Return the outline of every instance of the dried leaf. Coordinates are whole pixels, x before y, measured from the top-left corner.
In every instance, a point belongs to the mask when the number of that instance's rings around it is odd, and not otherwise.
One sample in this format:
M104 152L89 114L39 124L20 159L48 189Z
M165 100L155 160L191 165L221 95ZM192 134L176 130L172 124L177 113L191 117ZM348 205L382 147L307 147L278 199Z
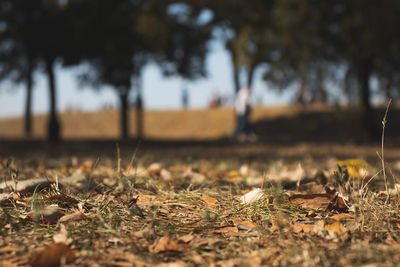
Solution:
M330 204L332 199L332 194L328 194L324 193L326 194L296 194L289 197L289 201L293 204L300 206L304 208L317 209L323 209L323 210L327 209Z
M7 246L0 248L0 254L8 253L16 251L18 251L19 247L14 245L7 245Z
M176 238L171 238L166 236L164 237L163 237L157 241L152 245L149 247L149 251L153 253L157 253L169 251L181 252L185 250L185 245L179 242Z
M28 255L24 255L22 256L21 256L5 260L1 261L0 262L0 266L15 267L24 266L28 266L29 264L29 260L30 260Z
M76 212L62 216L59 220L59 223L67 224L85 219L86 217L82 212L78 211L76 211Z
M59 202L75 204L79 203L79 201L74 198L71 197L63 194L58 194L50 196L47 199L50 201L55 201Z
M335 221L331 223L327 223L326 221L320 221L316 224L322 226L325 230L330 231L336 234L337 235L341 235L347 231L343 224L338 221Z
M173 178L171 173L167 170L166 169L162 169L160 172L160 175L163 180L167 182L172 181Z
M249 166L246 164L245 164L241 166L239 170L239 174L242 176L248 176L249 174Z
M44 178L34 178L36 179L32 179L20 181L16 184L12 181L7 181L0 183L0 191L2 191L8 188L9 188L14 191L24 193L24 194L29 193L33 193L35 189L38 191L42 190L46 188L50 188L52 183L53 182L51 182Z
M180 260L179 261L164 263L158 264L157 267L183 267L188 265L184 262L185 261Z
M208 206L215 207L218 202L218 200L212 197L206 196L201 196L200 199L207 203Z
M237 227L240 230L248 231L251 231L259 227L259 226L253 223L254 222L247 221L243 221L239 223L238 222Z
M62 211L59 209L58 205L52 205L45 207L41 214L44 220L49 224L54 224L64 215Z
M12 201L13 200L12 195L12 194L5 193L1 193L0 196L0 205L4 206L7 205L12 204L11 200Z
M327 209L327 210L331 211L346 212L349 210L349 206L350 206L348 202L342 197L338 195L336 195L332 200Z
M258 200L262 198L264 195L263 191L259 188L256 188L251 191L243 195L240 199L241 204L249 204Z
M325 192L324 187L324 186L315 182L307 182L309 183L302 184L297 187L297 191L306 193L311 194L318 194L323 193Z
M159 175L162 169L162 164L160 163L153 163L147 168L147 172L151 175Z
M33 266L44 267L48 267L59 266L65 263L70 264L76 259L75 252L68 247L65 243L53 243L48 246L44 249L37 255L32 260L30 263Z
M91 160L87 160L83 163L82 164L79 169L79 173L85 174L90 172L92 169L94 165L94 162Z
M349 176L351 178L355 178L362 179L366 177L368 173L367 169L368 165L364 160L360 159L349 159L347 160L338 162L338 163L342 168L346 168Z
M183 174L183 178L186 179L190 179L191 183L194 184L199 184L203 183L206 179L206 178L203 174L196 172L195 172L190 169Z
M54 235L53 238L54 243L64 243L68 245L69 244L72 242L72 239L68 238L68 233L66 229L65 225L61 224L60 227L60 232Z
M177 239L180 241L185 242L183 243L188 243L192 241L194 238L194 236L190 234L188 234L186 235L181 236Z
M229 227L225 227L212 231L215 233L227 233L238 232L238 228L237 227L233 227L227 226Z
M139 194L136 203L139 206L157 205L161 205L163 203L159 201L157 199L156 201L156 196L154 195L149 195Z
M345 214L341 213L343 214L337 214L330 217L332 219L336 221L338 221L346 219L353 219L355 218L351 215L349 214Z
M307 234L311 232L313 232L315 226L314 224L310 224L295 222L291 227L293 232L296 233L303 233Z

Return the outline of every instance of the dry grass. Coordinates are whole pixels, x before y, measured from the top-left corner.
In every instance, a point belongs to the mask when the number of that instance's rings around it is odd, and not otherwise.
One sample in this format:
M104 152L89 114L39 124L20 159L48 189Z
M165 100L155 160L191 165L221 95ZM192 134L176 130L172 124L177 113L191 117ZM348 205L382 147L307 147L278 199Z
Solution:
M232 132L235 122L235 116L233 108L222 108L214 109L155 111L144 111L144 129L145 137L152 139L214 139L227 136ZM119 137L119 115L117 110L104 110L95 112L74 112L64 113L60 116L62 124L62 137L68 139L88 139L114 139ZM271 119L281 117L288 117L293 116L303 109L299 107L255 107L252 116L254 122L266 119ZM0 138L23 138L23 122L20 118L0 119ZM33 138L44 138L46 126L46 115L36 115L33 121ZM133 110L130 115L131 136L135 137L136 129L136 115ZM324 110L327 108L313 107L312 110Z
M36 161L2 160L0 165L1 177L22 183L25 178L44 177L59 184L28 191L15 192L1 201L0 216L0 259L4 264L15 263L25 264L42 261L40 249L48 246L44 259L56 254L53 243L61 238L66 245L64 253L73 253L74 258L68 266L150 266L169 263L175 266L290 266L294 265L357 266L366 264L393 265L400 260L398 242L400 235L399 199L395 195L385 205L384 183L380 172L367 186L363 186L381 166L370 166L363 180L342 178L338 181L334 179L335 166L309 161L299 173L298 163L289 163L282 161L245 165L237 160L220 160L215 162L204 159L185 163L179 161L152 165L140 158L133 160L133 165L119 164L119 159L102 159L99 163L92 159L84 161L78 158L57 159L57 164L51 159ZM302 178L303 183L320 183L318 170L326 173L327 183L349 199L350 210L344 213L322 209L310 209L292 204L288 196L305 192L296 190L296 180ZM240 198L253 187L263 188L264 196L258 200L249 204L240 203ZM56 205L59 215L54 220L43 212L51 205ZM62 220L60 216L74 214L76 221ZM334 219L339 214L343 219Z
M55 146L42 142L0 143L0 266L56 266L60 265L75 266L336 266L395 266L400 260L400 202L397 177L400 172L397 149L389 145L385 146L385 165L388 187L386 191L381 161L376 154L381 145L366 146L324 143L320 144L299 143L285 146L265 143L241 145L220 142L180 144L175 142L142 144L139 148L131 142L121 142L117 149L114 143L71 141ZM231 131L233 110L229 109L214 110L193 110L182 112L150 112L146 114L147 132L163 138L215 138ZM89 114L63 114L64 134L70 138L94 137L101 131L99 138L114 138L116 134L117 116L114 110ZM252 116L255 122L269 119L298 117L297 108L257 108ZM253 188L260 188L262 193L259 199L245 204L241 198ZM0 122L3 133L5 124L15 132L18 119ZM360 157L367 161L367 165L361 160L341 161L349 157ZM24 188L24 183L36 178L34 185ZM72 122L81 123L78 130L73 131ZM36 117L37 122L44 124L44 117ZM91 128L89 123L98 124L98 128Z

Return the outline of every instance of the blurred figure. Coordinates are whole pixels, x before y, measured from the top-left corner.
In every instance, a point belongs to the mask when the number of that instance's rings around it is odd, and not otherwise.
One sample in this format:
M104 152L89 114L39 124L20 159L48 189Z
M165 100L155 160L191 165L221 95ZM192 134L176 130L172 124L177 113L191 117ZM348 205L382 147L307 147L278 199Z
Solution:
M238 140L240 142L248 141L253 142L257 140L257 138L252 129L249 118L251 111L251 103L250 98L251 94L251 90L249 86L245 86L239 90L236 100L235 105L236 114L237 116L236 127L232 135L232 139Z
M221 104L222 104L220 95L217 93L213 93L213 94L210 101L209 106L211 108L216 108L221 106Z
M182 90L181 97L182 102L182 106L184 109L188 108L189 100L189 95L188 91L186 87L185 86Z
M310 103L310 100L311 98L309 89L306 83L301 79L297 81L297 90L298 92L296 96L295 102L303 105L306 104Z

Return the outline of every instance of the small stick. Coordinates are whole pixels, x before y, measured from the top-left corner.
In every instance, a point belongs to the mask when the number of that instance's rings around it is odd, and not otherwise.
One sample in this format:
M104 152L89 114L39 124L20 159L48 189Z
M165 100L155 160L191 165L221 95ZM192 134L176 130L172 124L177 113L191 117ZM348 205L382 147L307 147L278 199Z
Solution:
M117 155L117 172L120 177L121 169L121 163L120 150L119 145L120 144L116 143Z
M383 129L382 127L382 132L381 151L381 157L382 167L385 185L386 190L387 194L387 197L385 203L386 205L389 200L390 196L387 182L387 177L385 168L384 153L384 143L385 129L387 121L387 116L390 105L392 101L392 99L389 99L389 101L387 105L385 114L382 121Z

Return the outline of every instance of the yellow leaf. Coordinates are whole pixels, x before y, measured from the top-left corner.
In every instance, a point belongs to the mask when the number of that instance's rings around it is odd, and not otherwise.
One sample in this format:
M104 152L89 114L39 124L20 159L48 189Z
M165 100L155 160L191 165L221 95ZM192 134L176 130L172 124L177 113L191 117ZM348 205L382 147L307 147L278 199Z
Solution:
M348 172L349 176L349 177L353 178L364 179L367 174L367 169L368 165L364 160L360 159L350 159L346 160L338 162L338 163L342 168L346 168Z
M325 230L334 232L335 234L340 235L346 232L347 231L343 224L338 221L333 221L335 222L331 223L330 224L324 221L320 221L319 220L318 225L322 226Z
M233 170L229 172L228 175L231 179L232 178L238 176L239 173L237 172L239 171Z

